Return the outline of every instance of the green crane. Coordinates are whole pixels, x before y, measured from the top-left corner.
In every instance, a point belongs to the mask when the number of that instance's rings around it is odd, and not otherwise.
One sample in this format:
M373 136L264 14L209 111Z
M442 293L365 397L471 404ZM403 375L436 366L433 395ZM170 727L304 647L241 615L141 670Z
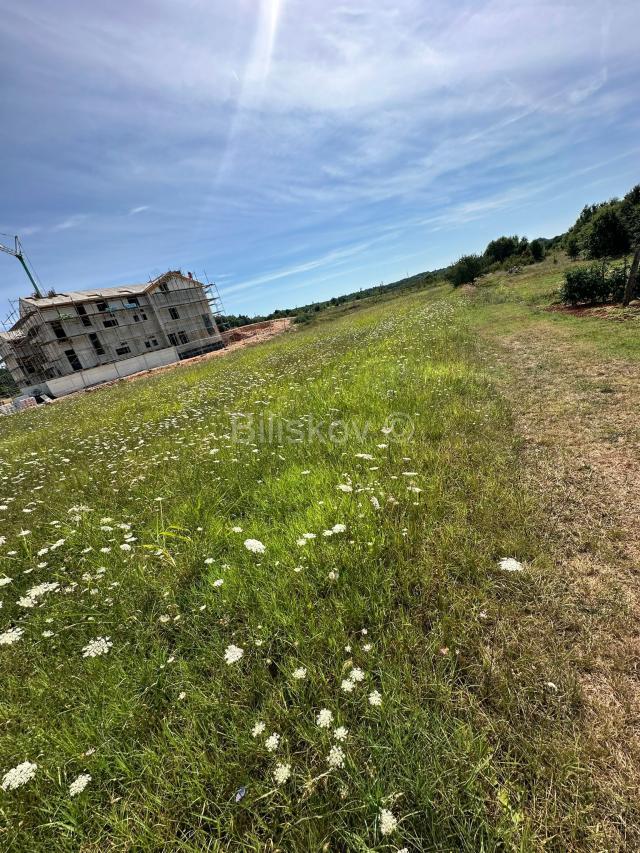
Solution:
M14 248L11 248L0 243L0 250L17 258L21 264L33 287L36 296L42 298L43 295L37 283L34 275L29 268L27 261L25 258L21 244L18 236L15 236Z

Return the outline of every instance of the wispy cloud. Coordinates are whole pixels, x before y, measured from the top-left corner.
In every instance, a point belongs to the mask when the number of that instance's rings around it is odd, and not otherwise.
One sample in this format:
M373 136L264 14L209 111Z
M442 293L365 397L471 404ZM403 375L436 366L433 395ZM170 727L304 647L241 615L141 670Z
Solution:
M53 225L52 230L54 231L63 231L76 228L84 223L87 218L87 214L74 214Z
M351 287L405 272L400 256L422 252L424 266L440 263L496 230L533 229L548 221L559 182L567 196L566 219L582 206L585 187L578 173L600 164L595 174L610 195L634 181L631 158L618 158L636 144L640 115L637 98L639 8L631 1L546 4L497 0L481 4L415 0L341 2L277 0L232 3L192 1L188 15L168 0L158 0L151 16L138 4L124 5L115 18L101 5L62 0L54 6L29 0L17 4L0 0L0 74L8 77L20 62L21 77L3 92L3 108L13 119L3 130L3 184L0 219L18 231L20 222L43 223L40 231L22 232L51 284L85 286L88 267L106 283L136 278L162 266L230 270L227 294L263 310L295 288Z

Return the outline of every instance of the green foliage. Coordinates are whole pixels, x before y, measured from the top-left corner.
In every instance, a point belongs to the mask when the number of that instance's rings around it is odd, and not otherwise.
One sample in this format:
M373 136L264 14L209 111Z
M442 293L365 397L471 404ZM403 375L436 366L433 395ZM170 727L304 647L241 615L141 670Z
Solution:
M520 238L516 235L509 237L503 236L491 241L486 248L484 254L487 263L500 263L518 252L520 245Z
M603 263L594 263L589 265L571 268L565 271L563 284L560 295L562 301L571 305L613 302L621 301L627 277L626 267L619 267L609 268Z
M565 247L572 258L576 258L581 251L590 258L620 257L640 242L640 184L628 191L622 200L615 198L603 203L585 206L574 224L565 235Z
M540 239L536 239L531 242L530 246L530 250L532 258L534 262L539 262L543 260L545 256L545 249L544 242Z
M12 397L20 394L18 386L15 383L9 371L5 368L0 367L0 398Z
M621 215L620 205L603 207L595 213L591 219L586 237L586 247L589 258L599 259L609 257L617 257L629 251L630 245L629 233Z
M477 277L483 272L485 264L483 257L476 254L463 255L448 271L447 276L454 287L474 283Z
M570 259L574 260L578 258L580 254L580 247L577 238L574 234L572 234L566 238L565 246L566 252Z

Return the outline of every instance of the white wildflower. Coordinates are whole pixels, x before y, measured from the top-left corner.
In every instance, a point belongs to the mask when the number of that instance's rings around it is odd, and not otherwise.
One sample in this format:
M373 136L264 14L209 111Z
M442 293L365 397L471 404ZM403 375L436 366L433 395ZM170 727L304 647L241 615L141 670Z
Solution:
M330 728L333 720L333 714L331 710L324 708L318 713L316 720L317 725L322 728Z
M290 777L291 773L291 765L287 764L277 763L273 772L273 774L275 781L279 786L287 782Z
M346 531L346 525L342 523L336 523L338 524L334 525L332 529L334 533L341 533Z
M280 735L274 732L266 739L265 744L266 749L270 752L276 751L279 745L280 739Z
M12 582L12 578L5 576L4 577L0 577L0 587L4 586Z
M242 533L243 531L242 527L238 526L235 526L231 528L231 531L235 533Z
M266 727L264 722L260 721L254 725L252 731L252 735L255 739L258 736L263 733Z
M226 649L224 655L225 660L228 665L232 664L240 660L244 654L244 650L241 648L231 643Z
M348 734L348 730L345 726L340 726L335 729L333 735L336 740L342 742L346 740Z
M98 637L87 644L82 650L84 658L92 658L106 654L113 645L109 637Z
M216 579L213 583L214 588L218 588L222 586L224 582L223 579Z
M307 669L304 667L298 667L293 671L292 675L294 679L299 680L305 679L307 675Z
M35 775L37 768L37 764L26 761L8 771L4 776L0 787L5 791L9 790L13 790L29 782Z
M334 745L331 748L327 757L327 763L332 768L340 768L344 767L345 756L344 752L340 746Z
M264 544L260 541L256 539L245 539L244 544L245 548L251 552L260 554L265 552L266 549Z
M346 693L350 693L354 690L355 686L355 682L350 679L344 679L341 683L341 687L342 691Z
M87 774L80 774L71 784L69 787L69 793L72 797L82 793L92 779L91 775Z
M390 810L382 808L380 811L379 819L380 823L380 830L382 835L388 835L394 832L397 827L398 821Z
M341 491L345 493L351 493L353 490L352 486L348 484L338 484L336 488Z
M349 677L352 681L356 682L360 682L365 679L365 674L361 668L356 667L351 670Z
M373 690L368 697L369 704L373 706L382 706L382 696L377 690Z

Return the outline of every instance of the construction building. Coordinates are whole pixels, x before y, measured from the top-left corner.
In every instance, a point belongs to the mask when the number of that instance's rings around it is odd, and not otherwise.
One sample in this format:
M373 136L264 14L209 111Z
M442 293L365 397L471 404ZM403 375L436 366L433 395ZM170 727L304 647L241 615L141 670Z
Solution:
M172 363L221 348L224 344L216 321L217 311L215 286L202 284L189 273L169 271L145 284L27 297L19 300L17 317L8 330L0 333L0 356L24 395L54 398L142 371Z

